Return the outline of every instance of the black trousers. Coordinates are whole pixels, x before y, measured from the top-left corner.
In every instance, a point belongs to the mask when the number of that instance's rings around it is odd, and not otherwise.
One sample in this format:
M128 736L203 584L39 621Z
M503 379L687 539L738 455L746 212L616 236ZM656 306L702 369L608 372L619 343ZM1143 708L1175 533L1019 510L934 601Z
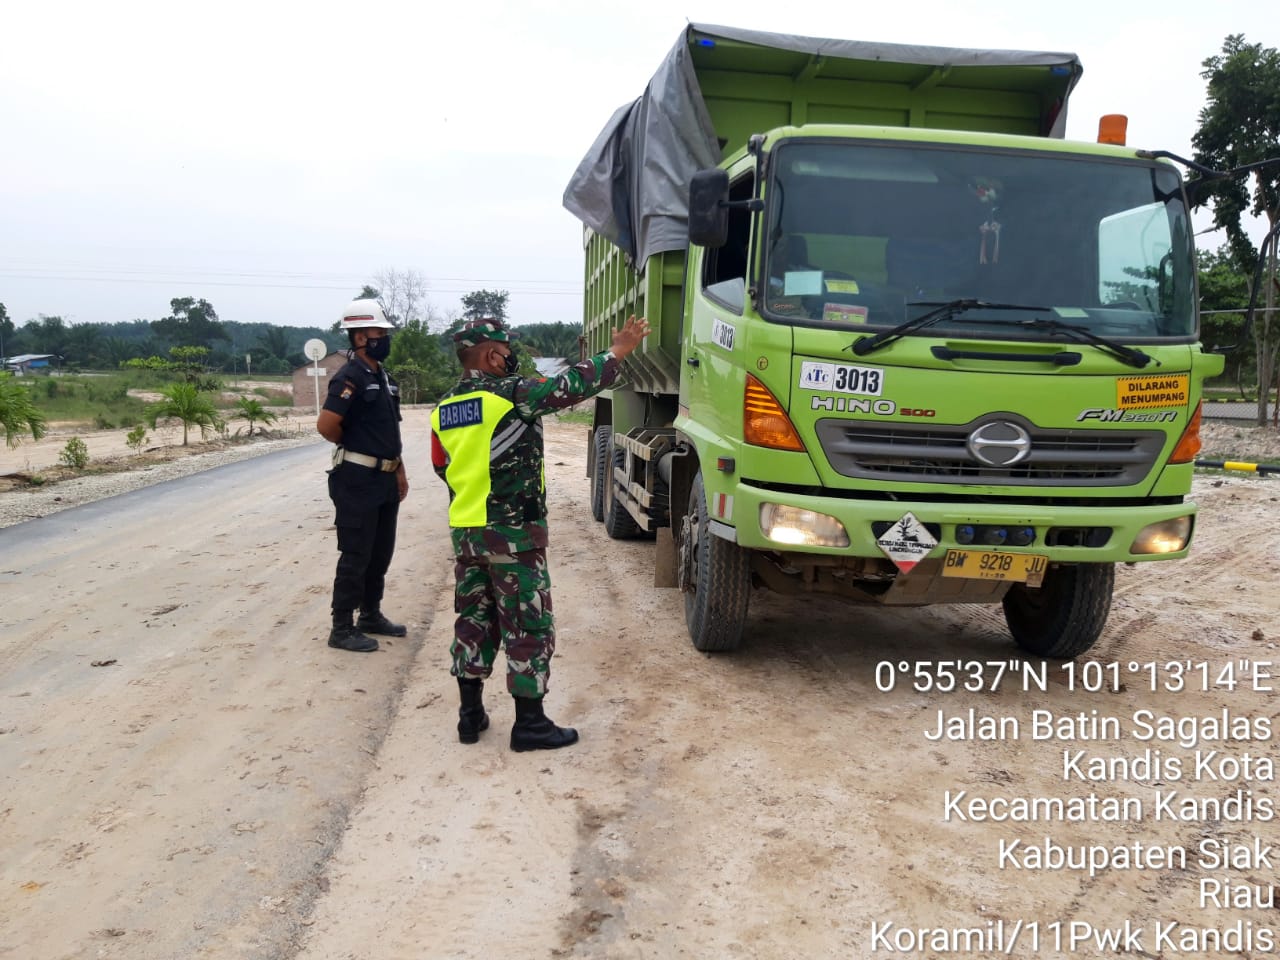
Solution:
M359 609L372 612L378 610L384 593L385 577L394 552L399 503L396 475L344 462L328 472L329 493L336 510L337 547L340 552L333 588L332 611L337 614Z

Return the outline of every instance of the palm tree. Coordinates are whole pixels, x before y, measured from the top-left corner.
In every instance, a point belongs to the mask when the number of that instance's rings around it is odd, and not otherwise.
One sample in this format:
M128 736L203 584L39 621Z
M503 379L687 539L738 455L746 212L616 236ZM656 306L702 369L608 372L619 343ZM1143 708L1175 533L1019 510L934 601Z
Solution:
M237 398L236 405L237 412L232 415L231 419L242 419L248 421L248 435L252 437L255 422L267 425L273 423L278 419L278 415L264 406L261 401L255 398L243 395Z
M188 434L190 425L194 424L200 427L203 439L208 429L216 427L221 423L212 402L206 397L201 395L194 384L182 382L168 384L162 391L164 399L149 406L147 411L152 429L156 427L157 420L163 417L173 417L181 420L183 424L183 446L188 445Z
M272 326L266 328L259 336L257 342L259 347L270 356L277 358L288 363L289 345L289 335L283 327Z
M45 433L46 419L36 408L26 387L20 384L9 374L0 374L0 423L3 427L7 446L11 448L16 447L24 434L30 434L35 441L41 439Z

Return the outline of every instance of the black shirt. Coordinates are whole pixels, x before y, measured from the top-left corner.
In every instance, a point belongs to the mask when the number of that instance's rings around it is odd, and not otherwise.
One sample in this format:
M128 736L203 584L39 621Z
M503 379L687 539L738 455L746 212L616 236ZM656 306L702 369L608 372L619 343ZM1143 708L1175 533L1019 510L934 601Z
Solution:
M323 408L342 417L343 439L341 444L346 450L384 459L392 459L400 456L402 449L399 425L401 420L399 388L383 367L375 371L353 355L330 382Z

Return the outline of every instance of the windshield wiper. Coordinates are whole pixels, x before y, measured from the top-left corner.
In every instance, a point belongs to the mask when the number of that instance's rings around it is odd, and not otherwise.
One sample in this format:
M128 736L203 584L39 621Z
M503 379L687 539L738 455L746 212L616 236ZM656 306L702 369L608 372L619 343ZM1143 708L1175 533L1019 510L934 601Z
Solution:
M935 306L936 308L880 334L861 338L849 346L859 356L865 355L909 333L955 318L960 314L975 309L1004 310L1018 310L1049 313L1050 307L985 301L976 299L958 299L942 303L934 301L909 301L907 306ZM1142 368L1152 362L1153 358L1144 352L1096 334L1084 327L1052 319L1033 318L1021 320L1006 320L988 319L976 322L993 325L1021 327L1060 333L1079 342L1088 343L1132 366Z
M944 302L934 301L909 301L906 306L932 306L937 308L876 335L862 337L848 346L856 355L863 356L910 333L955 317L972 309L1011 310L1046 312L1051 308L1046 307L986 301L978 299L967 298Z
M1147 366L1155 358L1142 351L1101 336L1082 326L1064 323L1058 320L1034 318L1025 320L1011 321L990 320L985 322L997 325L1015 326L1061 333L1078 342L1088 343L1132 366L1139 368Z

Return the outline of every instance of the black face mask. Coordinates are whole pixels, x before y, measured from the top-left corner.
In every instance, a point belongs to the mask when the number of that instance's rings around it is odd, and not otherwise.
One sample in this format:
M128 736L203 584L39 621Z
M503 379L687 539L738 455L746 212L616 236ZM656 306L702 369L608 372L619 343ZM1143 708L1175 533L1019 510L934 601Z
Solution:
M377 339L367 339L365 344L364 351L369 358L380 363L385 360L389 355L391 344L391 335L387 334L382 337Z
M513 375L519 372L519 362L514 353L509 353L503 357L506 375Z

